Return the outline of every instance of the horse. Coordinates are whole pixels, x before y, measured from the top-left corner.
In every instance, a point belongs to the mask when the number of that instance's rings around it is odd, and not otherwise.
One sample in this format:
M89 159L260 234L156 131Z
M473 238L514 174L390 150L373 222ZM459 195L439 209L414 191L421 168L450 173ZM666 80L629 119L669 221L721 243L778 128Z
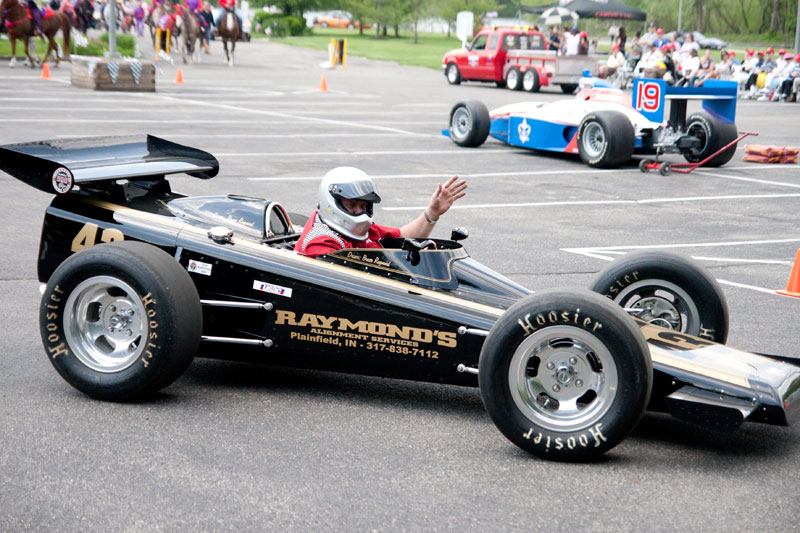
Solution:
M0 5L1 18L7 26L12 51L9 67L14 69L16 62L16 40L22 41L31 67L34 68L39 62L35 52L35 47L30 41L33 35L33 23L26 9L16 0L1 0ZM68 16L60 10L53 12L52 16L42 20L44 35L48 41L48 47L43 62L48 62L51 52L55 52L55 68L59 65L58 45L55 40L56 33L61 29L63 42L64 60L69 62L70 38L71 24Z
M218 26L219 35L222 40L226 56L226 64L232 67L234 64L234 53L236 42L240 37L242 32L236 15L232 7L226 7L225 12L219 21ZM231 49L229 54L228 47L229 40L231 43Z
M176 20L176 30L180 31L181 39L181 48L183 63L187 63L186 53L188 50L192 64L200 61L198 42L202 40L202 34L199 23L195 14L188 9L184 8Z
M149 28L152 42L155 48L156 32L159 22L164 15L169 14L170 9L166 2L163 2L151 10L150 10L145 19L145 23Z

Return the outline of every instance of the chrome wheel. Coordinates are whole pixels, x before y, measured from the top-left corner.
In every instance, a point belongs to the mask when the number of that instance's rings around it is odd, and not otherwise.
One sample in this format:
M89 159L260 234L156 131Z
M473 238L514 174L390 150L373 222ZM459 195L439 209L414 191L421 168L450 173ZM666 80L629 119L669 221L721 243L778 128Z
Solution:
M459 72L457 67L454 63L447 66L447 78L450 84L456 84L459 78Z
M460 107L454 111L451 120L451 131L456 140L463 141L469 134L472 128L472 117L466 107Z
M534 332L521 343L513 354L509 367L508 382L513 400L523 415L539 427L550 431L567 432L579 431L595 424L607 413L616 397L619 379L612 354L599 338L584 330L569 326L550 326Z
M596 122L588 122L583 129L581 142L585 153L588 157L593 158L599 157L604 151L607 141L602 126Z
M527 70L523 76L522 82L522 86L523 90L530 92L534 90L534 88L536 81L536 74L534 70Z
M519 71L515 68L513 68L507 72L507 78L506 82L508 87L513 90L517 89L519 85Z
M140 356L145 347L148 330L148 322L141 296L129 285L120 279L109 276L95 276L80 283L71 293L66 303L64 317L64 329L67 340L75 355L84 365L98 372L107 373L119 372L131 366Z
M694 335L700 334L701 327L698 308L693 300L684 289L673 283L658 279L650 279L635 283L625 288L614 299L622 308L640 310L631 314L644 321L662 327Z

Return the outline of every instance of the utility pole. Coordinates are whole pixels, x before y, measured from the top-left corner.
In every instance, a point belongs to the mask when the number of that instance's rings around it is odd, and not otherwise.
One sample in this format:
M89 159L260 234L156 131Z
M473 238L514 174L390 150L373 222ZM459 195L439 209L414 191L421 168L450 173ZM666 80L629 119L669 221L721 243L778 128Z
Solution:
M798 0L797 19L794 47L795 53L800 52L800 0Z
M679 9L678 18L677 29L677 33L680 34L682 27L682 10L683 0L679 0Z

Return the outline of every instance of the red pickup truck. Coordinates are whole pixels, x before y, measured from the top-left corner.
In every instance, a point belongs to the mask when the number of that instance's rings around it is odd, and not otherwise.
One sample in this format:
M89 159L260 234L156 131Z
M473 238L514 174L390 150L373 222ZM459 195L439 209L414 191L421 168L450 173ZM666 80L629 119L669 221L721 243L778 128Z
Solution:
M559 85L565 93L572 93L577 87L584 70L588 69L592 75L597 75L598 59L594 56L558 56L556 52L548 50L546 37L538 31L507 28L483 28L466 48L451 50L444 55L442 69L449 83L455 85L467 80L495 82L498 87L507 87L513 90L522 89L535 92L541 87L553 84Z

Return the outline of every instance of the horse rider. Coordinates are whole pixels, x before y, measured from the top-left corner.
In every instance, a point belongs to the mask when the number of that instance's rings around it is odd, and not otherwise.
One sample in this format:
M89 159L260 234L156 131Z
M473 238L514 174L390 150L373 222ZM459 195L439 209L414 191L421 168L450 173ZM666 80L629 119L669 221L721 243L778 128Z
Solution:
M242 18L240 13L236 7L236 0L219 0L220 9L218 10L218 14L216 24L219 28L220 23L225 15L226 10L232 11L235 15L238 21L239 25L239 30L241 34L243 30Z
M42 24L42 13L35 1L36 0L27 0L27 6L33 21L34 36L38 35L44 41L44 32Z
M200 28L201 36L201 42L206 52L209 53L208 43L206 41L205 37L210 29L209 22L202 16L201 12L202 4L201 0L185 0L183 5L196 19Z

